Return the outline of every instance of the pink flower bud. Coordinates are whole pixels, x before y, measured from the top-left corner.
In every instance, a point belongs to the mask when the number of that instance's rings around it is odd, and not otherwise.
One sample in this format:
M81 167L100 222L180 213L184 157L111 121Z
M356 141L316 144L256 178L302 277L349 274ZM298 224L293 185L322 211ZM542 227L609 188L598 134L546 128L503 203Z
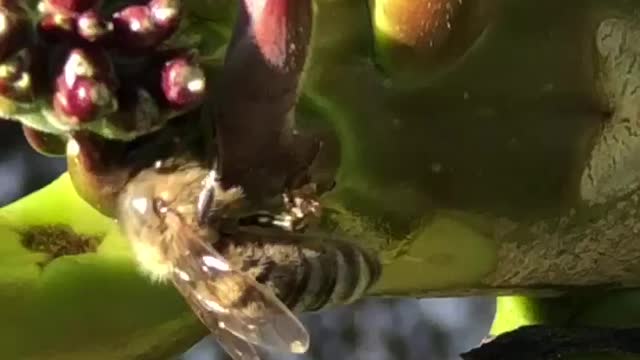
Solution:
M163 66L161 83L162 89L166 98L171 105L177 107L185 107L194 105L200 102L205 94L206 81L205 74L199 66L185 57L179 57L179 58L169 61Z
M116 44L120 49L135 50L147 49L155 47L172 35L175 29L175 21L172 16L164 17L160 15L163 13L158 6L153 10L147 6L142 6L134 5L125 8L113 15L113 20Z
M79 35L86 40L91 42L95 42L103 39L113 31L113 24L110 22L104 19L94 10L90 10L81 14L76 20L76 26L78 35Z
M59 81L57 90L54 96L54 108L62 118L73 124L85 123L94 120L100 108L105 106L112 102L113 97L107 86L103 83L86 77L78 77L69 88L64 81Z

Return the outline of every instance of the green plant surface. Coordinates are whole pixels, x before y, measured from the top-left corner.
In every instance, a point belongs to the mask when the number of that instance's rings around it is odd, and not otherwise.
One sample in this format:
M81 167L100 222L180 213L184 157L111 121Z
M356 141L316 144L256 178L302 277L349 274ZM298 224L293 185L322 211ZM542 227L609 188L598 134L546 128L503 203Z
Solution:
M498 297L496 315L490 333L495 336L515 329L519 327L528 325L545 324L563 326L571 325L582 326L600 326L618 328L635 327L640 325L640 310L638 306L640 299L640 290L629 289L625 290L602 292L581 293L552 298L518 296Z
M120 235L118 226L114 221L101 215L77 196L66 173L45 188L0 209L0 285L0 307L3 320L0 324L0 357L7 359L104 359L161 358L182 351L206 334L172 287L152 283L137 271L126 241ZM24 232L43 225L49 226L70 225L74 232L99 238L101 242L96 251L72 256L63 256L53 259L45 253L32 252L24 247L21 242Z
M632 188L637 175L634 158L624 154L635 145L636 139L602 133L602 124L623 121L635 101L626 91L628 71L636 71L632 56L638 52L633 41L638 32L634 14L638 5L627 1L601 2L495 1L491 15L473 26L483 25L480 35L451 64L411 78L411 85L389 68L402 63L402 56L427 57L432 53L394 53L392 23L374 9L376 1L316 1L310 58L304 75L296 121L304 127L329 129L340 145L336 188L322 200L330 221L361 244L379 253L386 267L372 294L425 296L507 292L525 287L556 288L617 283L626 286L639 286L640 246L630 228L637 220L639 197L632 190L619 195L620 189ZM218 49L229 32L230 2L189 2L188 28L203 42L202 33L215 32L210 49ZM585 185L581 179L590 179L592 175L605 180ZM376 61L384 55L393 55L394 61ZM566 256L581 248L579 259ZM215 21L202 20L205 15L212 15ZM566 266L565 261L576 261L575 266Z
M514 330L522 326L541 324L549 324L566 325L573 309L571 307L568 300L564 299L544 299L519 296L512 296L508 297L499 297L497 300L496 314L490 331L490 335L495 336Z
M632 41L612 41L605 33L615 33L613 40L635 35L634 2L606 2L500 1L493 3L498 9L472 47L451 66L435 68L432 74L416 73L408 84L390 68L405 56L428 56L407 52L393 54L395 62L377 61L387 55L389 36L371 37L393 27L386 22L377 24L379 17L367 17L372 8L360 1L317 1L313 49L303 89L303 100L314 112L312 117L300 108L298 122L324 125L334 131L342 148L335 190L325 198L325 204L334 210L333 220L363 244L379 250L388 264L374 293L405 295L465 294L528 286L540 288L621 283L630 286L640 284L635 268L640 250L629 226L636 221L636 197L630 189L621 196L605 182L587 185L592 169L603 169L603 178L618 179L632 190L637 170L633 160L617 156L636 141L612 134L620 142L611 142L609 134L601 134L602 124L617 121L616 105L635 103L625 96L624 74L636 66L624 59L637 53ZM589 193L614 192L603 201L592 203ZM581 250L580 258L568 259L578 246ZM601 152L594 144L611 144ZM575 266L563 266L564 261L579 261ZM612 253L625 248L623 257ZM612 88L602 93L603 84Z

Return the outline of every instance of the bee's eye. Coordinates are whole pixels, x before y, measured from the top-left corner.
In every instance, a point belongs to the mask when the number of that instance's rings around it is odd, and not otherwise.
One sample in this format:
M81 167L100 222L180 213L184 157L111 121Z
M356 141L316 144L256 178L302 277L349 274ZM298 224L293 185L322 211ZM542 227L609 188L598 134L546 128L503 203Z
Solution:
M166 203L163 199L158 198L154 198L153 203L153 209L155 214L160 217L164 216L167 212L168 211L168 207Z

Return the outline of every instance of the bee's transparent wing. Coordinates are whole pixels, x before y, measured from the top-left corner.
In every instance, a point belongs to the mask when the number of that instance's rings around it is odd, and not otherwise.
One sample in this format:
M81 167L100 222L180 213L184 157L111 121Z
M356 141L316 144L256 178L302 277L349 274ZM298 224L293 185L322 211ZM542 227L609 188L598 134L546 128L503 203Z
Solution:
M192 293L191 288L185 285L184 281L174 281L174 284L186 300L195 313L205 326L210 329L214 337L229 356L234 360L261 360L254 346L239 337L228 331L219 327L216 318L210 314L207 314L207 310L203 309Z
M247 342L228 331L220 329L215 335L220 345L229 355L234 360L261 360L255 348L252 344Z
M250 343L283 352L305 353L309 345L309 336L305 328L291 311L265 286L258 283L250 276L241 271L230 268L229 264L216 250L195 234L183 234L184 240L173 242L175 249L173 281L205 324L214 332L218 329L225 330ZM228 341L226 345L237 348L232 342Z

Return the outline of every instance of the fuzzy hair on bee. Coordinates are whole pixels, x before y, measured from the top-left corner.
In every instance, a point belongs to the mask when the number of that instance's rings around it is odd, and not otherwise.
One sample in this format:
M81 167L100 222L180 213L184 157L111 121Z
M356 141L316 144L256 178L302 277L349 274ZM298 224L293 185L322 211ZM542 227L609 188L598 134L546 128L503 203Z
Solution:
M304 353L309 347L309 334L292 312L313 311L334 305L350 303L360 298L378 278L380 269L377 259L352 243L323 235L316 235L294 232L278 227L244 225L227 228L222 224L235 221L236 209L242 209L244 197L240 188L224 189L212 183L212 173L197 163L186 162L180 166L164 168L162 162L143 170L130 180L118 201L118 218L122 231L129 241L141 270L155 281L172 283L226 351L236 360L259 359L255 346L293 353ZM215 210L215 217L203 224L202 213L202 188L214 186L211 208ZM226 214L234 214L227 219Z
M209 228L196 226L195 219L198 210L197 205L193 200L199 196L200 189L206 184L210 175L195 163L188 162L180 165L176 168L175 164L165 167L162 162L157 162L154 167L141 171L128 185L120 196L118 204L118 220L124 233L128 239L142 271L158 282L167 281L173 265L171 259L167 257L167 246L176 240L176 235L184 229L190 229L209 243L216 243L218 233ZM216 189L218 207L224 208L241 200L243 196L240 188L233 188L228 190ZM168 214L170 219L180 214L180 222L165 221L167 214L161 214L162 208L173 209L174 214Z

